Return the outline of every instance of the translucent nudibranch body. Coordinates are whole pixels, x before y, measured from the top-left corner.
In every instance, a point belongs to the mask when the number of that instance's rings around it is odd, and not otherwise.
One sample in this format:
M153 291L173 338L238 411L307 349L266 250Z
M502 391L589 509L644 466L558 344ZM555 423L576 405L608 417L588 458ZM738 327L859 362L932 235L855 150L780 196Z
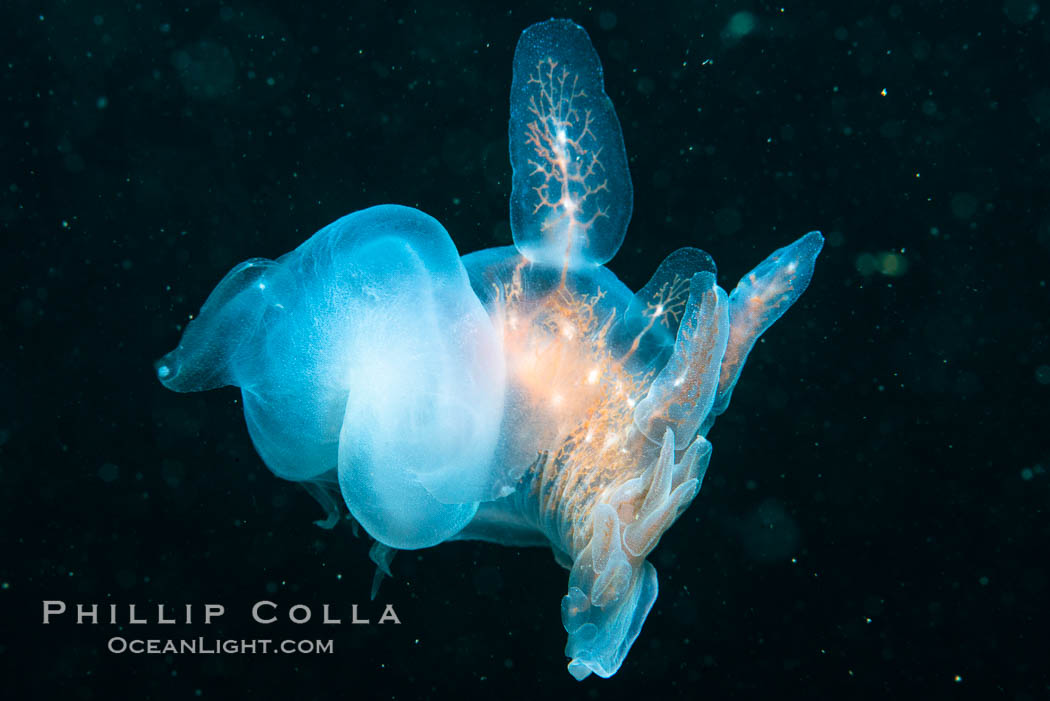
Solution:
M301 482L334 511L337 497L376 542L371 555L385 574L395 550L428 547L448 540L475 539L515 546L548 546L571 575L561 609L572 676L611 676L619 669L657 596L656 570L645 558L698 493L712 452L705 434L726 406L754 341L798 298L807 286L824 239L816 231L773 253L727 294L717 283L714 262L705 252L689 247L670 253L648 284L635 294L604 266L623 242L633 198L621 130L603 84L600 64L584 30L568 20L551 20L526 29L515 54L510 127L513 247L487 249L461 257L440 223L415 209L385 204L345 216L276 261L254 259L238 265L216 287L173 351L156 363L159 380L175 391L197 391L230 384L241 387L249 433L263 461L280 477Z

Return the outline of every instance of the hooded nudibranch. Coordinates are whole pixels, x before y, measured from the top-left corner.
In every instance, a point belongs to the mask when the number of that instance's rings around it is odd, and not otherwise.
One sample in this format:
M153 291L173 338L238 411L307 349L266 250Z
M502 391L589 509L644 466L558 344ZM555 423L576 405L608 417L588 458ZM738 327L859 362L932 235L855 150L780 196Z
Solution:
M396 550L424 548L450 540L475 539L515 546L548 546L571 575L561 609L572 676L612 676L621 665L657 596L657 573L646 557L699 491L712 451L705 435L726 406L748 354L758 338L807 288L824 238L814 231L769 256L728 294L717 284L711 256L693 247L674 251L636 294L605 267L624 239L634 200L620 125L604 88L601 65L584 29L567 20L552 20L528 27L515 50L508 136L513 174L510 214L514 246L482 250L461 257L441 224L421 211L396 205L377 206L342 217L278 260L253 259L236 266L216 287L173 351L156 363L157 376L167 388L184 393L229 385L241 387L248 430L261 459L277 476L302 483L329 508L328 527L338 519L336 496L342 495L352 517L375 539L376 585Z

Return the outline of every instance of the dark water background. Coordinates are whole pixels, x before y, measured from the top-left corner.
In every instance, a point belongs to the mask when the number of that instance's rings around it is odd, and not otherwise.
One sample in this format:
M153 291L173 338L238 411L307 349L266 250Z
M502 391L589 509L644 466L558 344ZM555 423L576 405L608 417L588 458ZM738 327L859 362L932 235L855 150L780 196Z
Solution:
M1047 645L1050 352L1047 279L1050 262L1050 9L1033 2L809 2L553 3L509 8L490 2L212 3L5 2L0 17L0 200L2 307L0 318L0 682L8 698L494 698L1048 698ZM715 256L726 288L772 250L815 228L829 238L810 290L753 352L729 410L711 432L714 455L703 491L653 555L662 591L637 643L614 679L575 683L565 671L559 608L567 577L546 551L459 543L399 556L378 600L395 605L402 626L255 626L247 611L256 600L369 608L369 539L312 526L321 510L299 487L272 477L252 450L234 389L181 397L160 388L151 361L175 345L182 325L232 264L252 256L276 257L342 214L383 202L414 205L440 219L462 252L508 243L507 107L513 46L525 26L553 15L571 17L591 32L623 129L635 187L635 216L612 270L636 289L677 246L698 245ZM334 656L131 656L106 653L106 640L115 636L335 639ZM105 604L226 604L221 624L187 626L40 625L43 599Z

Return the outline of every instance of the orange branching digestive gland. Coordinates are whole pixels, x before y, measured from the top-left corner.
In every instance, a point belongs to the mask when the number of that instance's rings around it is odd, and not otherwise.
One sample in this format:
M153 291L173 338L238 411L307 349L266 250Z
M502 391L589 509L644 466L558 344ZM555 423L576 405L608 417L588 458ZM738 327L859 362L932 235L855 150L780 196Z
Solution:
M653 299L645 302L644 316L647 320L644 329L636 335L627 354L627 359L638 349L640 341L653 327L658 322L663 324L669 331L676 329L682 318L689 296L691 282L675 273L670 281L662 283L657 290Z
M652 367L632 362L645 336L658 324L667 329L682 318L690 289L678 274L657 288L645 305L645 324L628 343L623 338L616 307L601 309L607 292L598 286L593 294L575 292L564 274L552 290L527 296L523 279L526 261L518 262L505 285L496 284L499 310L494 316L502 321L504 351L508 369L508 383L528 399L538 457L521 479L535 499L535 517L558 549L571 556L580 553L590 542L598 561L606 561L619 539L594 540L596 521L591 516L597 504L611 505L620 523L630 526L634 545L621 554L630 569L635 570L679 512L686 490L672 508L657 509L654 502L644 509L652 480L639 479L651 470L656 446L635 426L634 409L648 391L655 373ZM605 598L616 595L617 586L606 589ZM710 357L696 362L718 362ZM667 411L668 400L658 410Z
M558 522L567 539L563 547L571 553L590 538L591 520L586 517L595 502L603 501L621 485L642 472L641 451L647 440L633 426L633 410L653 379L651 369L638 374L627 371L627 364L645 334L658 322L679 321L688 297L689 281L677 275L660 287L657 299L646 304L647 323L621 358L613 358L607 339L616 310L600 325L594 308L606 293L600 289L592 296L577 295L565 284L574 245L582 245L597 218L608 216L599 201L588 207L600 192L608 192L608 181L602 177L601 146L592 128L592 111L578 107L578 101L588 97L577 75L548 55L537 63L527 82L533 89L527 108L533 119L526 124L525 142L534 148L530 176L539 176L533 216L551 210L537 221L546 238L565 242L564 264L558 286L529 311L521 302L521 265L516 267L505 297L506 330L504 340L511 382L517 382L536 404L546 403L553 419L549 445L540 449L531 488L540 495L545 520ZM616 506L627 521L634 521L644 494L635 494Z
M525 142L533 148L535 157L527 162L532 169L530 176L539 176L538 184L534 185L536 199L532 212L545 236L564 243L567 261L571 254L571 247L585 244L588 231L598 218L608 216L601 203L594 200L599 192L609 192L608 180L604 178L600 157L602 149L592 128L593 118L591 110L579 107L577 102L590 96L580 85L580 77L548 56L538 63L527 81L534 89L529 99L528 112L535 118L527 123Z

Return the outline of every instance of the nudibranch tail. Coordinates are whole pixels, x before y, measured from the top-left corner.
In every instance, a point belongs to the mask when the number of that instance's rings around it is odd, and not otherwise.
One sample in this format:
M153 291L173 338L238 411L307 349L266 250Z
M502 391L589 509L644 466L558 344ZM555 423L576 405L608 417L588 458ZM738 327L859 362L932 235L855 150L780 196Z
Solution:
M692 501L700 487L711 453L711 445L702 437L697 437L676 463L674 431L667 427L658 453L643 473L615 488L591 510L589 529L590 538L576 557L570 573L569 588L562 601L562 622L569 636L565 652L571 659L568 669L579 680L593 673L606 678L616 672L637 636L657 594L656 571L644 558L657 544L660 537Z

